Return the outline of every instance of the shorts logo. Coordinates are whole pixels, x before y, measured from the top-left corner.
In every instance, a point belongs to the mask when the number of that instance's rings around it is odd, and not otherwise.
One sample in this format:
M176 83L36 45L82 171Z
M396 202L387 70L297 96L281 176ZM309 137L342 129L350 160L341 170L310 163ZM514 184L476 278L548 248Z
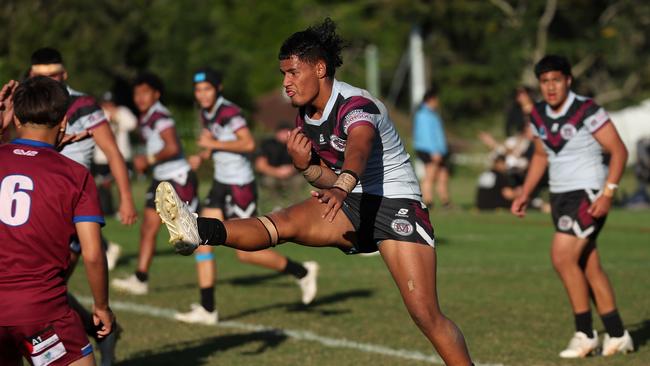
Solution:
M395 233L402 236L409 236L413 233L414 229L412 224L406 220L402 219L396 219L392 221L390 226Z
M346 140L344 140L337 136L333 134L330 137L330 145L336 150L340 152L344 152L346 147Z
M407 217L408 217L408 209L406 208L402 208L397 212L396 216Z
M539 126L538 130L538 134L541 139L546 139L547 137L546 129L545 126Z
M576 128L572 125L568 124L561 127L560 132L560 134L564 140L569 140L575 136L577 132Z
M566 215L563 215L558 219L557 226L559 230L565 231L570 230L573 225L573 220L570 216Z

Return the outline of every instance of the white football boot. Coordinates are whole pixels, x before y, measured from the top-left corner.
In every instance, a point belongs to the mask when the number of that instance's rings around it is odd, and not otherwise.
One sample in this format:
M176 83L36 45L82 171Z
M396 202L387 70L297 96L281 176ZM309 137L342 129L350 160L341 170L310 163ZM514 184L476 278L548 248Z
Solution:
M593 338L589 338L585 333L579 331L574 334L568 345L566 349L560 352L559 355L562 358L583 358L592 353L598 346L598 336L596 331L594 329L593 334Z
M168 182L161 182L156 189L155 203L157 212L168 229L170 237L169 242L176 247L177 251L182 254L187 255L191 254L198 246L201 241L198 232L197 219L198 215L190 211L188 205L180 199L172 185Z
M317 279L318 275L319 267L318 263L314 261L303 262L303 265L307 271L307 274L302 278L297 280L299 286L302 292L302 302L305 306L311 303L315 297L317 292Z
M144 295L148 293L148 282L141 282L134 274L124 279L114 279L111 283L112 287L117 290L129 293L135 295Z
M186 323L198 324L209 325L216 325L218 321L218 312L216 309L212 312L208 312L204 307L199 304L193 303L189 312L181 313L176 313L174 316L175 319Z
M114 269L119 258L121 251L121 246L116 243L108 241L108 246L106 251L106 255L108 270L110 271Z
M602 356L610 356L619 353L626 354L626 353L634 351L634 346L633 341L628 331L626 329L624 335L620 337L611 337L606 333L604 338L602 350Z

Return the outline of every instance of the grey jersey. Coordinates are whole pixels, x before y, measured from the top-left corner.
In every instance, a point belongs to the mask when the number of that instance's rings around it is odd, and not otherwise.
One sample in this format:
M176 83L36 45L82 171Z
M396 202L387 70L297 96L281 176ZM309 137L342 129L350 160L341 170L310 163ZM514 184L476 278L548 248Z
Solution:
M364 171L353 193L367 193L392 198L406 198L416 200L421 200L419 184L409 160L410 158L404 147L384 104L364 90L334 79L332 92L321 118L317 120L310 119L301 107L296 123L311 141L313 152L338 174L342 169L348 134L354 128L365 125L373 128L376 133L371 152Z
M592 135L608 122L609 117L606 111L591 99L570 92L561 110L556 113L544 102L536 104L531 114L531 122L533 134L541 139L548 157L550 191L555 194L577 190L602 188L607 174L607 168L603 161L603 152L600 144Z
M231 102L221 96L219 96L214 106L209 110L202 110L200 114L201 120L204 128L210 131L213 137L220 141L233 141L237 140L236 132L242 128L247 128L247 123L241 112L240 108ZM250 183L254 180L254 175L249 156L246 154L214 150L211 155L214 163L214 179L220 183L242 185Z
M105 114L97 104L94 98L67 87L71 97L70 105L66 113L68 122L65 134L77 134L94 129L104 123L108 123ZM93 138L87 138L77 142L67 145L62 149L61 153L65 156L89 168L93 157L95 146L95 142Z

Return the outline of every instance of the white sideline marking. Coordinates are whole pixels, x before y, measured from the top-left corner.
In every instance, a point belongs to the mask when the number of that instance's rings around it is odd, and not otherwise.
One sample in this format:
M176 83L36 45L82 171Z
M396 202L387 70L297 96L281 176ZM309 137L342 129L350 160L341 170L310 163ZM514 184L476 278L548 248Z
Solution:
M393 349L388 347L366 343L361 343L341 338L332 338L318 335L309 331L296 330L276 328L257 324L244 323L235 321L219 321L216 326L218 327L235 329L256 332L271 332L299 340L313 341L328 347L353 349L364 352L377 354L410 360L423 361L428 363L444 365L442 359L435 355L428 355L421 352L402 349ZM119 301L111 301L110 305L113 310L118 310L133 313L174 320L174 316L177 312L176 310L135 303ZM80 302L90 306L93 302L92 298L85 296L79 296L75 295ZM474 362L476 366L505 366L502 364Z

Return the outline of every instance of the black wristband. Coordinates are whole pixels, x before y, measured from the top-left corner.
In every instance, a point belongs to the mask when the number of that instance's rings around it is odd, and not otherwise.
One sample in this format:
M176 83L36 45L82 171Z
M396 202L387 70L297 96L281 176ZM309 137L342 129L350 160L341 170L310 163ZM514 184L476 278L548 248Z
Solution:
M359 181L359 179L358 175L354 172L350 170L344 170L340 172L342 173L341 174L345 173L349 174L354 177L357 182Z

